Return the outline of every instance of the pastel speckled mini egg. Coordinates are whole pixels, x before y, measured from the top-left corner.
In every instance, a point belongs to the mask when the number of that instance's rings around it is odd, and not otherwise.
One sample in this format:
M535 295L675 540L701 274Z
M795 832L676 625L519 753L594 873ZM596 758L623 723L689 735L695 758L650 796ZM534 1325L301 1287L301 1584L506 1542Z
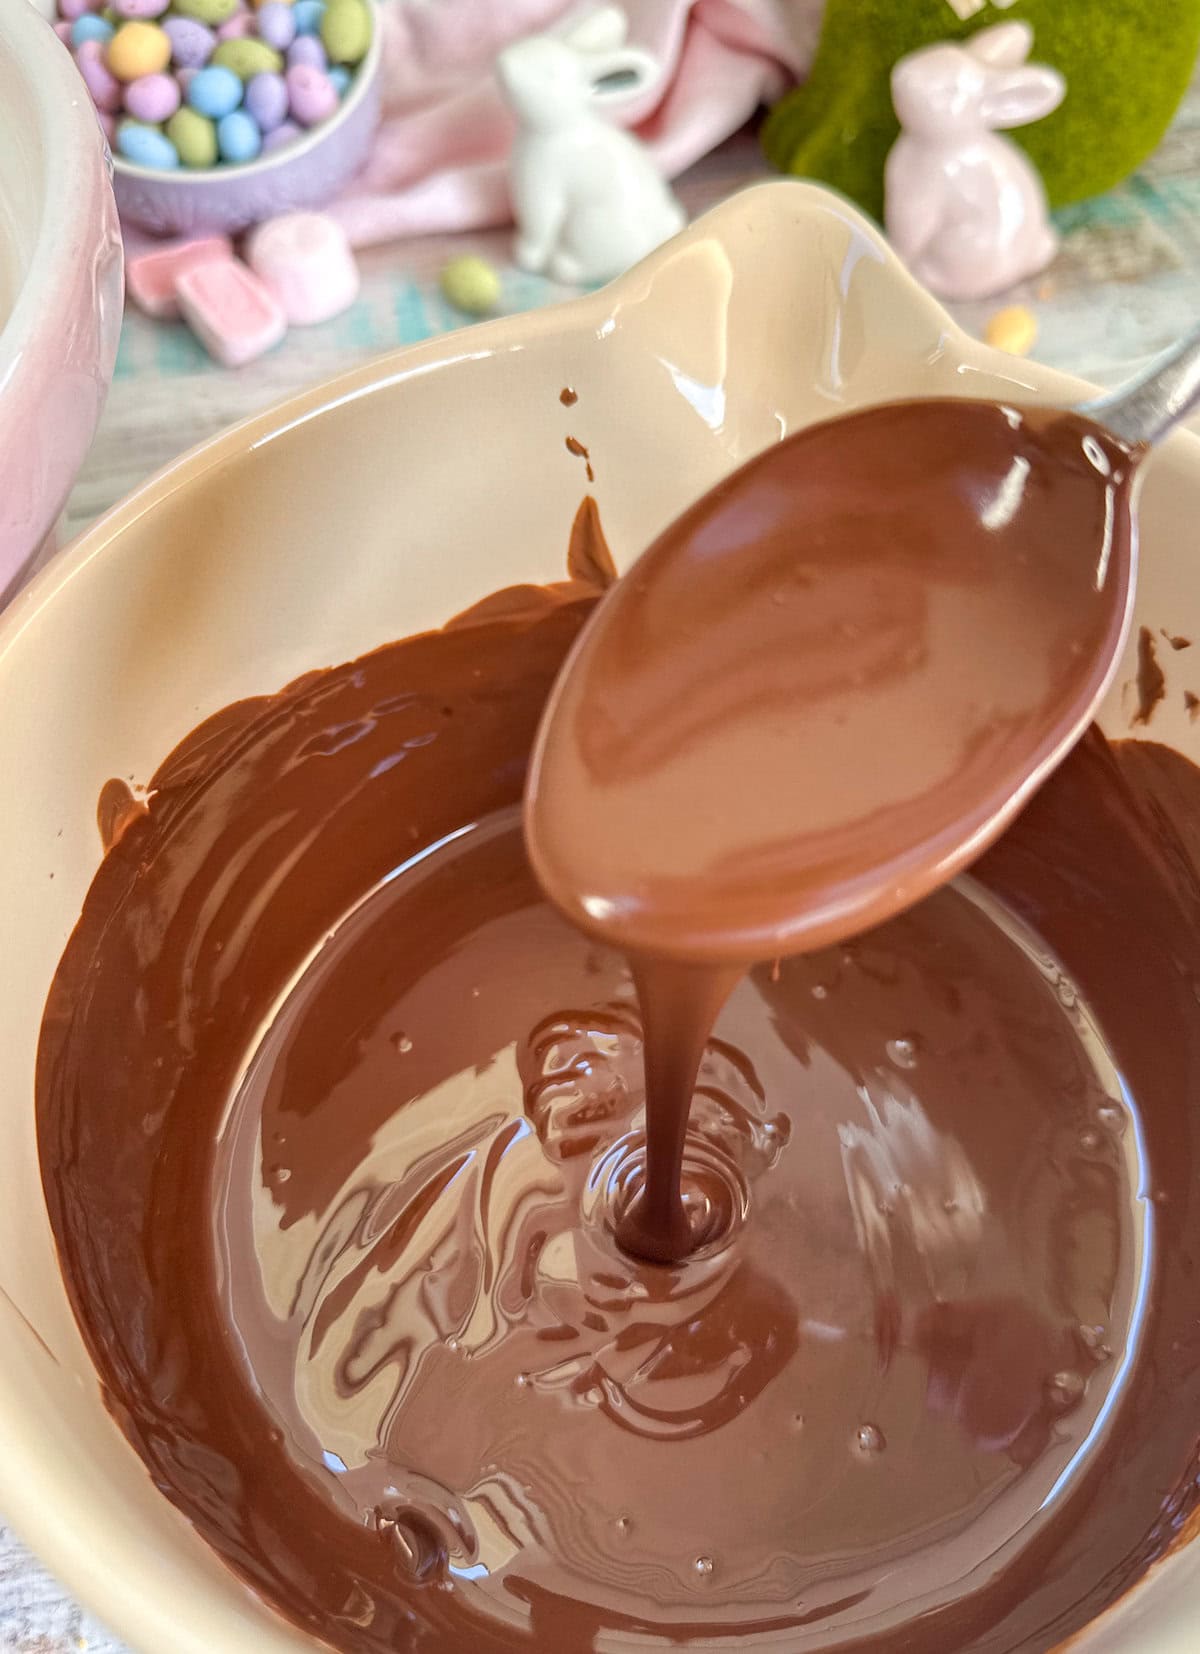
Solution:
M311 127L327 119L336 109L339 101L336 88L322 69L300 65L287 70L286 82L292 116L303 126Z
M325 0L295 0L293 8L297 35L316 35L319 31L321 22L325 9Z
M184 167L195 169L210 167L216 164L219 154L216 124L190 107L182 107L166 122L166 135L174 145Z
M245 110L237 109L224 116L217 124L218 149L222 159L230 163L245 163L257 157L262 147L262 134L253 117Z
M212 119L220 119L238 107L242 100L243 88L239 77L231 69L213 64L199 70L189 83L187 90L187 103L198 112Z
M143 21L132 21L124 24L117 30L108 44L105 56L107 67L117 79L126 82L165 70L172 59L170 37L157 24Z
M99 41L86 41L75 51L75 61L95 105L102 112L113 113L121 107L123 94L121 84L109 69L104 59L104 47Z
M239 10L239 0L174 0L172 9L179 15L193 18L211 27L216 27L225 22Z
M317 68L324 70L327 66L327 59L324 48L317 36L303 33L297 37L289 48L286 55L288 69L303 66Z
M136 120L149 124L162 125L180 108L181 96L179 85L173 77L164 72L142 77L127 84L124 93L124 109Z
M217 38L212 30L198 20L181 16L171 16L164 20L163 27L171 42L173 63L176 68L199 68L208 62L217 44Z
M94 14L87 13L75 20L70 26L69 39L72 47L77 48L87 42L92 40L106 45L115 32L113 24L106 19Z
M282 75L268 72L255 75L246 85L244 97L245 107L254 118L264 135L274 131L286 121L289 111L289 97L286 83Z
M259 73L279 73L283 67L283 59L279 52L262 40L247 38L222 41L213 52L212 64L232 70L244 83Z
M155 127L132 120L123 121L117 131L117 146L120 154L133 163L159 170L171 170L179 166L179 156L170 140Z
M111 10L124 20L150 20L159 18L168 8L169 0L111 0Z
M259 37L280 52L286 50L296 36L296 23L293 7L284 0L269 0L256 13Z
M356 63L364 56L371 39L371 17L361 0L330 0L321 18L319 33L330 62L341 65Z

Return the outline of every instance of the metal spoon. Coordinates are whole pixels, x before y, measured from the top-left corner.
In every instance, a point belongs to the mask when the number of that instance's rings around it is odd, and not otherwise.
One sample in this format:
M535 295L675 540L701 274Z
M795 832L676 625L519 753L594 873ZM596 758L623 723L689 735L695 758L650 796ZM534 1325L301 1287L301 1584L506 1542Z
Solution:
M682 515L605 597L560 676L537 741L526 794L526 834L534 867L549 895L580 925L633 953L730 966L828 944L885 919L951 878L993 841L1086 729L1117 668L1132 616L1136 565L1135 488L1146 452L1200 401L1200 331L1125 387L1074 410L1021 409L997 403L930 401L867 409L800 432L754 459Z
M1200 331L1199 327L1190 336L1155 359L1135 378L1100 397L1083 404L1078 411L1102 425L1115 436L1132 446L1154 446L1200 405Z

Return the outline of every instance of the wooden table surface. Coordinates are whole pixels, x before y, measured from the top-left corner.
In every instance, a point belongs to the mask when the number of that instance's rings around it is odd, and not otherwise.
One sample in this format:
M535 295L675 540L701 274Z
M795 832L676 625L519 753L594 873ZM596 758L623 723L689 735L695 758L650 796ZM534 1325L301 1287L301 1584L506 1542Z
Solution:
M463 322L437 291L437 271L453 252L480 251L504 268L504 308L515 312L551 302L567 292L506 266L508 232L395 244L364 255L361 299L349 313L320 328L294 331L272 355L236 373L216 368L183 327L155 324L134 313L126 318L114 382L97 438L69 503L68 526L73 533L182 451L226 426L369 356L449 330ZM1027 287L988 303L953 307L962 326L979 334L1000 304L1022 301L1035 312L1039 327L1035 358L1107 385L1179 337L1200 316L1200 83L1196 84L1157 156L1121 188L1108 196L1057 215L1064 242L1054 268ZM0 1651L19 1654L126 1654L121 1645L67 1596L0 1520ZM680 193L692 214L766 174L753 139L741 136L702 163L681 183Z

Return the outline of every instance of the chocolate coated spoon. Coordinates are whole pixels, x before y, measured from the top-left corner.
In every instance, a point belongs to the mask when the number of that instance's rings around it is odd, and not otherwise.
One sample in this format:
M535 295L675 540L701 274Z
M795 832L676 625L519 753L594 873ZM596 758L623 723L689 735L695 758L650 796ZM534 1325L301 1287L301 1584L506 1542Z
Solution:
M672 1266L703 1244L712 1226L706 1193L685 1178L687 1129L695 1075L715 1018L742 971L754 961L829 944L889 918L956 874L989 845L1086 728L1119 660L1132 612L1137 547L1132 498L1140 457L1198 399L1200 337L1136 384L1084 411L1033 410L979 401L929 401L880 406L802 431L741 468L674 523L602 601L559 677L536 742L526 793L526 841L541 884L570 918L630 955L641 1005L645 1047L646 1143L644 1178L624 1191L614 1227L624 1249Z
M577 923L635 954L731 966L822 945L880 922L954 876L997 836L1085 729L1116 668L1131 617L1136 557L1133 486L1141 455L1200 399L1200 334L1134 384L1079 411L1024 409L992 402L935 400L878 406L803 430L749 462L680 517L606 596L569 659L542 721L526 794L526 833L535 869L548 893Z

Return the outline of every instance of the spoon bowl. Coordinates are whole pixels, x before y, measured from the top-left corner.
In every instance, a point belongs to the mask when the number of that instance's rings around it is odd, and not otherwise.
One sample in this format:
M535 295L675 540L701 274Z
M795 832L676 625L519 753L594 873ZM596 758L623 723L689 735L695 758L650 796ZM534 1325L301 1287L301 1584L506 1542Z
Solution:
M569 659L543 721L527 788L526 837L542 885L573 920L628 951L707 964L737 964L823 946L881 922L953 877L996 838L1085 728L1111 679L1129 628L1136 558L1132 496L1139 452L1080 413L1020 409L997 403L932 400L880 406L809 428L758 456L682 515L608 594Z

